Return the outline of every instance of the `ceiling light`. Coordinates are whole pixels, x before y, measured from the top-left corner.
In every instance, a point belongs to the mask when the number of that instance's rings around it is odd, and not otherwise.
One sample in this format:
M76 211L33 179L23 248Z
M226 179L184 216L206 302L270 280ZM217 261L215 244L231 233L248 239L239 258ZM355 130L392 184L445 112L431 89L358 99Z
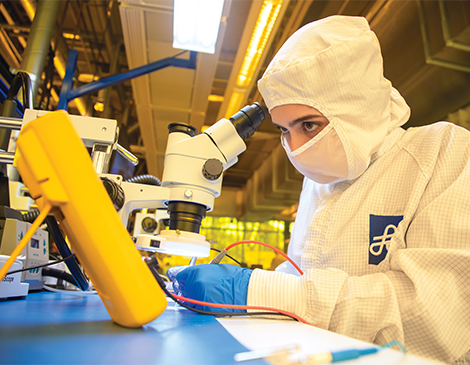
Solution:
M229 103L227 109L225 113L226 118L228 119L233 115L240 109L240 105L242 102L244 98L245 94L245 90L237 89L235 87L231 95Z
M215 49L224 0L174 0L173 47L181 49L213 54Z
M94 109L99 112L103 112L104 108L104 104L101 102L96 102L94 105Z
M56 103L60 102L59 101L59 96L53 87L50 90L52 98L53 98Z
M208 101L215 102L222 102L224 101L224 97L220 95L218 95L212 94L208 96Z
M234 82L234 88L229 100L227 108L224 112L224 116L228 118L240 109L250 86L266 46L283 4L283 0L264 0L262 4L242 62L235 81Z
M83 102L82 99L78 98L77 98L72 101L76 103L75 104L81 116L82 115L86 115L86 107Z
M80 74L78 77L78 81L85 83L90 83L94 81L98 81L99 79L99 77L92 74Z
M80 38L81 37L77 34L68 33L64 32L63 34L62 32L63 37L67 39L74 39L79 40Z
M59 75L62 79L65 77L65 69L64 65L61 61L56 55L53 60L54 64Z
M241 67L236 82L237 86L243 87L247 87L251 81L274 25L282 4L282 0L265 0L263 4L259 15L252 35Z

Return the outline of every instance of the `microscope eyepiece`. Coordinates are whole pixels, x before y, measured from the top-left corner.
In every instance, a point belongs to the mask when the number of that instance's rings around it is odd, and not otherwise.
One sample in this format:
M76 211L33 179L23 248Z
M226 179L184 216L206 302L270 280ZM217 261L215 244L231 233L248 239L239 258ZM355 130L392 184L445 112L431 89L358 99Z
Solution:
M229 119L235 127L239 136L244 140L249 137L253 135L256 129L267 116L267 109L263 106L256 101L252 106L247 105L238 112L231 117Z
M190 136L190 137L194 137L197 133L197 129L195 127L182 122L175 122L168 125L168 127L169 133L177 132L181 132L186 134Z

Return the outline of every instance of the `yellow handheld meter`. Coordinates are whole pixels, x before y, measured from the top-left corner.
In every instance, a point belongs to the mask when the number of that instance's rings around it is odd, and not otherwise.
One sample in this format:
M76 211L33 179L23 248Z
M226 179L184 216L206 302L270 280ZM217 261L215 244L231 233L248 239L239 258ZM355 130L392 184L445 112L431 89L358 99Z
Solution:
M16 165L24 181L40 210L48 203L52 205L52 212L69 239L72 248L90 278L114 322L127 327L139 327L155 319L165 310L167 303L166 297L147 266L142 260L112 203L101 181L94 170L88 152L74 128L68 115L64 110L49 113L30 122L23 127L17 142Z

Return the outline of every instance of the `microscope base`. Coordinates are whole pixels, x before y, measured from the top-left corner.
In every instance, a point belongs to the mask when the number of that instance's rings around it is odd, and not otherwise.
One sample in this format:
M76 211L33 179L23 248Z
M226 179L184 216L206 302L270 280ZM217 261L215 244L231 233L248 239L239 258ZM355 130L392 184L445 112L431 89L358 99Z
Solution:
M208 257L210 253L210 244L206 241L204 236L202 235L190 232L175 230L162 230L159 235L138 235L135 239L136 248L140 250L185 256L192 257Z

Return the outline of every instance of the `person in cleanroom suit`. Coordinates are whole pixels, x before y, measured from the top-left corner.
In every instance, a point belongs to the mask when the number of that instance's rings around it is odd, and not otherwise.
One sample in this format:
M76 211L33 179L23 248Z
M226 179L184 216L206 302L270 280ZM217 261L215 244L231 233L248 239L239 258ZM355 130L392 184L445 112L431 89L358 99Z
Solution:
M272 60L257 84L275 123L281 131L281 142L291 162L305 177L288 254L305 272L300 277L287 262L274 271L242 269L233 265L200 265L182 270L176 275L175 286L182 294L192 298L221 303L274 307L295 313L313 325L362 340L382 344L395 340L402 341L409 353L449 363L469 363L470 331L470 133L463 128L443 122L406 130L400 127L409 119L410 109L400 94L383 75L383 64L378 40L365 19L360 17L333 16L306 25L290 37Z

